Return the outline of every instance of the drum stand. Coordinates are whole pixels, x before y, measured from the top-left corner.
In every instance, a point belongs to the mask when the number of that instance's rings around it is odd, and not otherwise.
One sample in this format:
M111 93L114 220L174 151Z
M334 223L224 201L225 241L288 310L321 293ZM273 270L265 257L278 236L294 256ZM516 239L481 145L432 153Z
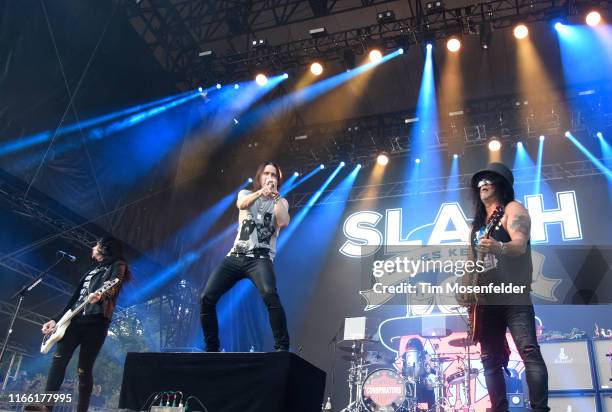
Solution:
M435 369L436 373L436 381L434 387L433 385L435 403L434 406L434 412L445 412L447 409L447 400L445 395L444 374L442 367L441 362L437 361ZM439 359L439 354L437 350L439 347L439 343L435 344L432 342L432 338L427 337L425 341L429 341L430 345L433 350L433 355L435 359ZM436 338L439 342L441 338Z
M349 404L339 412L365 412L366 410L362 405L360 396L364 379L364 375L367 375L367 365L364 364L363 356L364 348L364 342L362 341L359 345L359 349L355 343L352 344L353 351L351 355L352 357L348 380L349 388ZM353 399L353 390L354 386L356 390L355 396Z

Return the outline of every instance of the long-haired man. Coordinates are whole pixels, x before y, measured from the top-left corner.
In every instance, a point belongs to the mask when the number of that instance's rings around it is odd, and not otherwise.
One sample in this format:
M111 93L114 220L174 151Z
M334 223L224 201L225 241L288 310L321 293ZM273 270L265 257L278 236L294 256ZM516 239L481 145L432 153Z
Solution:
M484 294L477 297L476 316L478 333L477 338L481 346L481 356L487 388L494 412L508 412L508 407L503 370L508 364L509 351L506 339L506 329L509 329L524 364L532 411L548 411L548 374L536 337L534 310L529 293L532 280L532 267L530 241L530 218L527 210L514 198L513 173L502 163L491 163L487 168L474 174L471 181L475 212L470 237L471 255L483 257L485 271L477 275L478 285L503 284L522 287L522 293L502 294ZM493 224L492 218L496 213L502 216L497 224ZM484 236L487 224L490 228L488 236Z
M277 351L289 351L289 337L287 329L285 313L277 292L273 261L276 250L276 242L280 229L288 225L290 219L287 200L278 195L282 180L281 169L274 162L267 162L258 167L253 183L253 190L243 190L239 192L236 205L239 210L239 222L237 234L232 248L222 262L213 271L209 277L201 297L201 322L207 351L212 352L220 351L216 305L219 299L239 281L244 278L249 278L257 288L267 308Z

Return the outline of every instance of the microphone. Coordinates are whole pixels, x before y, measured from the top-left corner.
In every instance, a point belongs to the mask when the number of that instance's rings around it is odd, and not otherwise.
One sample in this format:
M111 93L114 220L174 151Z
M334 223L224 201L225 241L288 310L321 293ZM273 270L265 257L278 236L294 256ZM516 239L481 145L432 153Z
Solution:
M73 255L69 254L66 252L61 250L57 250L56 255L58 258L63 257L67 258L70 262L74 262L78 259Z

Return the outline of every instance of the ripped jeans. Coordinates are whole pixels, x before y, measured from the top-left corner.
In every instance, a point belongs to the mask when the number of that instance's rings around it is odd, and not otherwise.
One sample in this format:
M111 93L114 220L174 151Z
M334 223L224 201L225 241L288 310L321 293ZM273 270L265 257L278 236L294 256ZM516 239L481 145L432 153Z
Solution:
M525 374L529 392L529 400L533 411L542 412L549 411L548 402L548 375L546 366L540 351L536 336L535 323L535 315L533 305L503 305L495 306L480 306L478 311L480 333L481 355L486 383L491 402L493 412L507 412L509 407L506 395L506 387L502 369L506 362L505 343L506 327L510 332L525 366Z
M64 336L58 343L56 351L53 356L51 366L47 380L46 391L59 391L64 380L66 369L76 348L80 345L78 364L78 395L77 412L87 412L93 387L93 369L96 358L106 338L109 326L104 318L89 316L81 318L77 315L68 327Z

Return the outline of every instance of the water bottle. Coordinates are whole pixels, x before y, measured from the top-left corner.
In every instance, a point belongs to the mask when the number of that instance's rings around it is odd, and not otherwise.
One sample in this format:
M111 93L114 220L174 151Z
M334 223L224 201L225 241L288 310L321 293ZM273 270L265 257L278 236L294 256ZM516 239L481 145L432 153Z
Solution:
M328 397L323 410L326 411L332 411L332 408L331 399L332 398Z

